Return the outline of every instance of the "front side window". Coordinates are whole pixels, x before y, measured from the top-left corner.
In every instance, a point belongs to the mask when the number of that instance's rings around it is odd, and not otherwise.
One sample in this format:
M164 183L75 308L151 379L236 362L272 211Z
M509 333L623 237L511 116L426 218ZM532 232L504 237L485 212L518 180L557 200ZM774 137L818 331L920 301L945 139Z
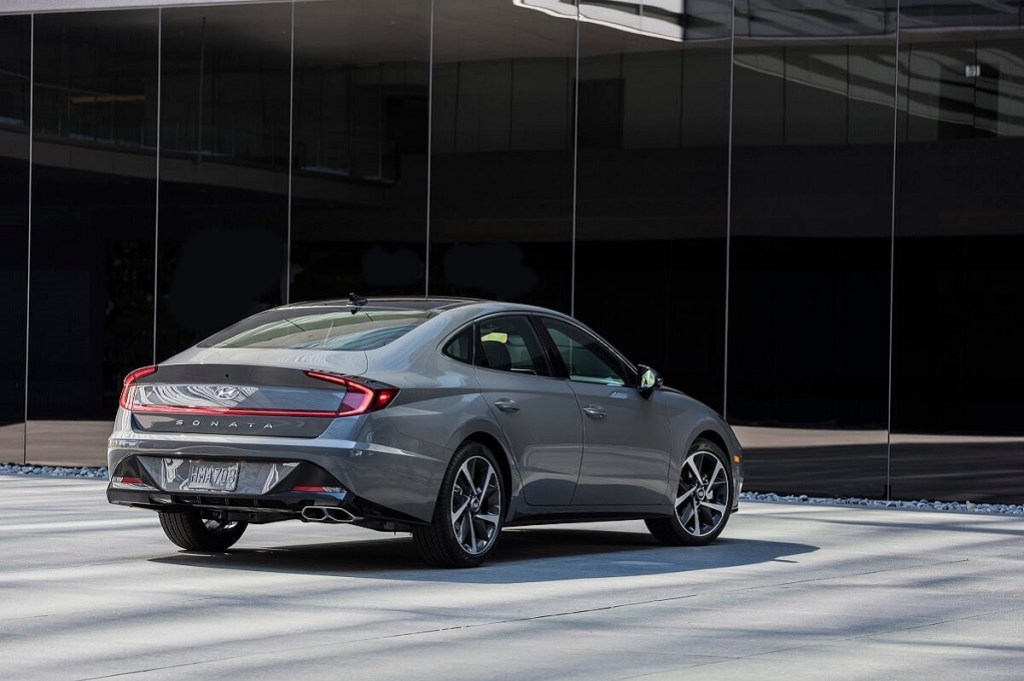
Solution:
M362 351L380 348L407 333L437 313L426 311L354 311L350 308L293 308L269 311L246 319L220 332L200 343L200 347L302 349L346 351Z
M506 316L486 319L476 324L477 340L476 365L496 370L545 376L551 376L541 343L528 319L522 316Z
M550 317L541 317L540 321L549 334L569 374L571 380L618 386L626 385L628 373L622 362L602 343L595 337L577 326Z

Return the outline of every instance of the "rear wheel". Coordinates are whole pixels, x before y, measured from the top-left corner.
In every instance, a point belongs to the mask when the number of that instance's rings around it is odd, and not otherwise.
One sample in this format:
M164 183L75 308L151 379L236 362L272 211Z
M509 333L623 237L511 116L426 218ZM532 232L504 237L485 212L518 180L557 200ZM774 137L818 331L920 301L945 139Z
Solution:
M505 510L502 472L495 455L488 447L478 442L471 441L463 444L456 452L443 479L431 526L416 527L412 535L422 556L428 563L443 567L474 567L482 564L495 549L501 529Z
M227 522L212 518L204 518L197 510L178 512L159 512L161 527L170 541L182 548L193 551L223 551L234 545L241 537L248 525L246 522Z
M726 526L731 510L731 493L729 469L729 460L720 447L708 440L698 439L690 449L681 469L674 502L675 511L672 517L646 520L646 524L652 535L665 544L694 546L705 545L715 540Z

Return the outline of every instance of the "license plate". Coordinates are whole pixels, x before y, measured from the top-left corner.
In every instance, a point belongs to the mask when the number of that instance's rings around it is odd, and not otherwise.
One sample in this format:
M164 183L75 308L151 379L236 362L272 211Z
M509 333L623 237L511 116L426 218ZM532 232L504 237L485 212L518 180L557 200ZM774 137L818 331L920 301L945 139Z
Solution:
M238 482L239 465L236 461L232 463L202 462L193 461L187 486L189 490L230 492L235 490Z

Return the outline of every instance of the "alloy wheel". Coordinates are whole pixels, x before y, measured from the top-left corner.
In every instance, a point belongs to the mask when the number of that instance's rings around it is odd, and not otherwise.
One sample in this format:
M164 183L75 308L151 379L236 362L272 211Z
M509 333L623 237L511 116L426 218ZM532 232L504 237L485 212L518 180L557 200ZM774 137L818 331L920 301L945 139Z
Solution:
M498 536L499 522L501 515L501 489L498 475L492 463L482 456L471 456L461 466L452 485L451 500L451 523L456 540L466 553L476 555L486 552Z
M694 537L703 537L716 531L727 517L729 500L729 476L720 458L713 452L701 448L690 453L682 467L675 503L676 516L684 531Z

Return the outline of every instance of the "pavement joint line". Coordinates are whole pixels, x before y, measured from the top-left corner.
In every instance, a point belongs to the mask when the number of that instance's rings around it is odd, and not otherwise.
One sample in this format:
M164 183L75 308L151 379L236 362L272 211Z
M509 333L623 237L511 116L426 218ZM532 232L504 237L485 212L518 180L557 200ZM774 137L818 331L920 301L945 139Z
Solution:
M897 633L917 630L1001 614L1024 612L1024 608L1012 607L1004 610L995 610L988 612L939 620L925 623L914 624L830 639L831 640L791 646L779 649L729 657L722 656L695 664L688 668L704 667L728 662L740 659L756 659L761 657L846 643L852 641L865 640ZM624 677L619 681L631 681L665 674L665 671L655 671L634 676Z
M916 568L967 563L968 559L955 560L874 570L832 577L812 578L760 586L649 599L576 610L547 613L532 616L459 625L338 641L281 649L292 652L416 636L459 631L614 610L624 608L683 600L711 595L722 595L751 592L788 586L870 575ZM269 651L225 656L211 659L79 679L78 681L96 681L171 669L180 669L237 659L249 659L263 655L273 655L282 651L276 649ZM841 642L919 628L1020 610L1019 609L993 611L981 614L897 628L834 639L830 643ZM717 658L694 666L706 666L736 659L753 658L764 655L809 648L819 644L804 645L743 656Z
M866 639L990 616L1024 611L1024 608L1011 608L1007 610L998 610L918 624L891 628L843 637L834 638L827 641L794 646L744 655L714 655L692 654L701 661L688 668L704 667L744 659L755 659L761 657ZM611 610L624 607L691 598L707 594L694 594L687 596L680 596L599 607L587 609L482 623L422 630L384 636L373 637L287 649L291 651L310 650L327 646L345 645L427 634L448 632L497 625L538 620L547 618ZM172 669L181 669L216 662L274 654L281 651L268 651L261 653L253 653L223 657L174 665L169 665L94 677L85 677L78 681L94 681ZM663 670L627 677L622 677L623 681L646 678L667 673ZM627 650L622 652L640 653L640 651ZM741 592L755 589L735 590Z

